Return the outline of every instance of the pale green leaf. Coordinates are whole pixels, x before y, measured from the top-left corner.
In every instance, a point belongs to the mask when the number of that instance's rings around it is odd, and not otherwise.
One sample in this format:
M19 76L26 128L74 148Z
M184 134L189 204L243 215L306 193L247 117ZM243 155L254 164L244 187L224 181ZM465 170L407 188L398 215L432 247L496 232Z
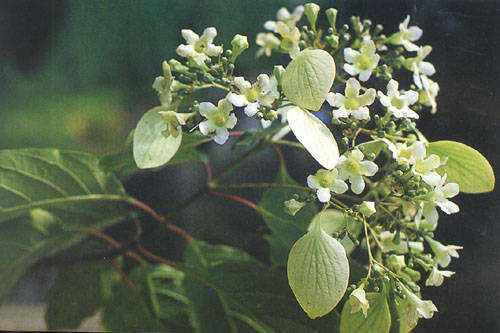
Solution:
M322 121L309 112L294 106L287 108L286 115L290 128L300 143L302 143L306 149L318 163L328 170L332 169L337 165L339 157L339 150L335 139L333 135L326 125L321 122Z
M332 86L335 75L335 63L333 58L328 52L317 49L308 49L299 53L288 65L284 74L282 84L284 93L290 101L302 108L318 112L326 98L326 96Z
M165 165L175 154L181 145L182 137L182 132L179 127L179 135L176 137L167 134L167 125L164 120L158 112L161 108L157 107L152 109L145 113L139 122L134 132L133 143L133 154L135 162L140 169L156 168Z
M345 250L341 243L324 232L318 223L305 235L296 242L290 252L287 269L289 284L299 303L304 310L308 315L312 319L323 316L332 311L342 298L346 290L349 279L349 265Z
M448 176L447 181L459 183L460 191L466 193L480 193L493 191L495 184L495 176L492 167L486 158L478 151L462 143L451 141L439 141L428 144L428 154L435 154L441 157L442 159L447 158L447 163L438 170L442 174L446 173Z
M351 298L344 305L341 315L340 333L370 333L374 332L381 333L387 333L390 331L391 323L391 316L390 311L386 297L383 293L366 293L366 297L369 303L369 306L366 318L361 310L351 314L352 303L356 301Z
M101 170L98 165L98 158L88 154L50 149L0 150L0 223L2 230L0 237L0 298L4 296L29 267L41 259L51 256L78 243L88 236L88 229L102 228L121 221L129 216L129 207L127 203L130 199L116 177Z

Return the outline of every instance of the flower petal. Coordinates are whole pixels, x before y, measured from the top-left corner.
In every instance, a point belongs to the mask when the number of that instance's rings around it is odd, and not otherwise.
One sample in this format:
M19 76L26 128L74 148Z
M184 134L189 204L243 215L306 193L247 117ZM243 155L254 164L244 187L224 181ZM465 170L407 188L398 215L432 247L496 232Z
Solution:
M251 103L246 106L244 110L245 114L249 117L253 117L257 112L259 107L259 103L257 102L253 103Z
M229 137L229 133L227 129L223 128L217 128L216 130L216 134L214 137L214 141L219 144L221 145L225 143L228 139Z
M351 186L351 190L356 194L358 194L362 193L365 187L365 183L363 178L361 177L363 176L357 176L353 177L350 177Z
M206 117L211 113L217 110L217 107L213 104L209 102L203 102L199 104L199 112L202 116Z
M319 188L316 193L319 201L323 203L328 202L331 198L331 194L329 189L325 188Z
M189 29L182 29L181 32L182 37L185 39L188 44L192 45L196 43L199 39L200 38L198 34Z

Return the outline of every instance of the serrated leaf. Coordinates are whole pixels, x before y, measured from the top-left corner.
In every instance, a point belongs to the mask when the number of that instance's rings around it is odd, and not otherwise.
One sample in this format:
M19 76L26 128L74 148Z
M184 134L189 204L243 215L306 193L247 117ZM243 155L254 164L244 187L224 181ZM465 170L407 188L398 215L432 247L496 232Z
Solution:
M283 76L282 85L285 96L292 102L302 108L314 111L318 111L325 100L327 94L332 86L335 76L335 63L333 58L328 52L317 49L308 49L299 53L290 63L287 67Z
M192 320L196 332L234 332L245 331L270 333L275 332L315 332L321 327L328 327L330 331L336 329L337 319L335 313L323 321L310 321L302 312L293 299L283 274L278 271L272 271L242 251L225 246L212 246L200 241L192 241L185 253L185 264L182 269L185 274L185 288L192 305Z
M345 303L341 314L340 333L370 333L374 332L381 333L387 333L390 331L391 323L391 316L390 311L386 297L383 293L366 293L366 297L369 303L369 306L366 319L361 310L351 314L352 304L355 300L351 298Z
M0 237L0 298L4 296L29 267L41 259L50 256L80 242L88 236L87 229L102 228L121 221L129 216L129 209L126 203L130 200L116 177L99 169L97 158L89 154L51 149L24 149L20 150L0 150L0 223L2 230Z
M108 269L111 266L100 263L93 263L77 266L73 265L60 269L54 283L48 292L47 301L46 321L48 330L77 329L85 319L94 315L98 310L101 305L100 282L102 272Z
M158 112L162 109L159 107L152 109L145 113L139 122L134 132L133 145L133 154L135 162L140 169L156 168L164 165L171 160L181 145L182 137L182 131L179 127L179 134L175 137L166 133L167 129L167 124Z
M460 192L469 193L481 193L493 191L495 184L495 176L492 167L486 158L478 151L462 143L451 141L439 141L428 144L428 154L435 154L443 158L447 158L447 163L438 170L442 174L446 173L448 175L447 180L450 182L455 182L459 184Z
M322 123L319 119L307 111L303 110L298 107L287 107L286 115L289 126L296 137L317 162L325 168L331 170L337 165L339 157L339 150L335 139L333 135L326 125Z
M271 258L272 263L279 266L285 266L287 261L288 255L295 241L301 237L307 230L308 225L317 212L317 208L314 204L310 203L301 209L295 216L291 216L285 209L284 202L290 199L294 194L307 195L309 192L300 189L281 187L275 187L267 190L262 197L258 205L258 208L267 226L270 230L272 234L264 236L270 244ZM288 185L300 185L290 177L285 169L281 168L275 182Z
M335 209L327 209L317 214L313 219L310 225L309 229L318 224L320 225L324 232L333 237L336 237L340 233L346 230L354 237L357 238L361 232L362 228L362 224L351 217L340 211ZM354 249L355 245L348 236L344 236L340 241L348 254Z
M288 279L290 286L303 310L307 313L310 318L314 319L325 315L332 311L342 298L346 290L349 279L349 265L345 250L341 243L327 234L322 230L320 225L315 225L310 231L296 242L290 252L287 268Z

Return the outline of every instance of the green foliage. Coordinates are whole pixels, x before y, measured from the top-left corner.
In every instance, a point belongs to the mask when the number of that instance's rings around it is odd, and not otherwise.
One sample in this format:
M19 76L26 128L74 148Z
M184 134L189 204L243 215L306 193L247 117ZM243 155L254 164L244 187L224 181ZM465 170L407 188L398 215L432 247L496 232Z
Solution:
M101 274L110 269L109 266L103 263L88 263L76 266L72 265L65 268L61 268L48 294L47 301L46 321L49 330L77 329L86 318L93 316L97 312L101 305Z
M429 143L428 149L429 153L435 154L447 160L446 164L440 168L440 173L448 175L448 181L458 183L461 192L468 193L480 193L493 191L495 184L495 178L493 170L487 159L478 151L462 143L451 141L438 141Z
M302 236L306 232L311 220L317 212L317 208L314 204L310 203L301 209L295 216L291 216L286 210L283 203L297 193L302 194L307 194L307 191L284 187L275 187L267 190L262 197L259 203L258 208L272 234L264 236L270 244L271 256L271 260L275 265L282 266L286 265L288 254L294 242ZM288 174L285 168L282 166L279 171L276 181L276 183L281 184L299 186Z
M301 108L316 111L320 109L333 83L335 75L335 63L331 55L327 52L319 49L311 50L308 49L301 52L289 63L284 74L282 83L284 93L289 100Z
M121 221L129 216L129 210L125 204L129 199L122 186L114 176L99 170L97 158L89 154L49 149L25 149L21 150L0 150L0 223L3 229L0 239L0 276L3 283L0 287L0 297L5 296L29 267L41 259L48 257L77 243L88 236L88 230L102 228Z
M362 228L362 224L348 215L338 210L332 209L329 209L322 211L315 216L310 225L309 230L318 223L326 234L336 238L346 230L352 236L346 235L339 241L344 247L347 253L349 253L355 248L356 244L354 244L351 238L357 239L361 233Z
M340 332L343 333L369 333L373 332L382 333L389 333L391 325L391 315L386 296L384 293L367 293L366 297L369 303L368 311L366 318L361 310L352 313L352 304L357 301L351 297L345 304L341 313Z
M332 311L342 298L346 290L349 279L349 264L347 259L345 250L341 243L324 232L319 223L315 223L312 227L310 231L296 242L290 252L287 266L287 270L289 283L299 303L310 318L314 319L325 315Z

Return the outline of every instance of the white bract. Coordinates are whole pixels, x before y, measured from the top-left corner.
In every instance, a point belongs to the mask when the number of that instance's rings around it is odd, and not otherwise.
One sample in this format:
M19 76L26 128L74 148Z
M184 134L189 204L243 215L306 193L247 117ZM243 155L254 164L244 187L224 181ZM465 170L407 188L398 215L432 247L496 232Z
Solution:
M369 308L369 303L366 297L366 295L365 291L362 286L361 286L357 288L350 294L351 304L351 313L355 313L361 310L365 318L367 317L367 313Z
M349 180L351 185L351 189L355 194L359 194L364 191L365 186L365 182L363 176L373 176L378 170L378 166L373 162L364 160L364 155L359 149L355 149L343 155L339 159L339 167L340 175L341 179Z
M277 87L278 83L274 76L269 77L267 74L261 74L257 77L257 81L253 85L242 77L235 77L234 84L238 90L239 93L230 92L227 96L227 100L237 107L245 107L244 111L247 116L252 117L256 114L260 106L271 107L273 102L280 96Z
M386 95L379 91L378 93L381 104L386 107L393 116L397 118L409 118L418 119L419 115L408 107L412 105L417 102L419 95L418 93L412 90L400 93L398 89L399 83L396 81L391 79L387 85L387 95Z
M361 46L360 50L358 51L351 48L344 48L344 56L346 63L343 67L346 72L352 76L359 75L359 80L364 82L368 80L371 75L373 70L377 67L380 57L376 52L376 48L374 42L370 39L364 39Z
M427 46L420 47L417 51L416 57L408 58L404 60L404 66L409 70L413 72L413 78L415 83L418 87L422 87L422 76L430 76L435 73L435 69L433 65L429 62L423 60L432 52L432 47L427 45Z
M269 57L272 55L273 50L278 49L280 45L281 41L272 33L259 33L256 38L256 44L260 46L261 47L257 53L258 57L263 55L263 54Z
M326 98L327 102L337 109L333 109L333 118L343 118L351 116L356 119L361 120L369 120L370 118L368 106L374 103L376 92L373 88L368 89L362 94L360 94L361 86L359 82L354 78L350 78L346 83L345 91L345 95L338 93L329 93Z
M217 35L217 31L213 26L205 29L202 35L200 36L191 30L187 29L181 30L181 34L188 44L183 44L179 45L176 51L178 55L191 59L198 65L201 66L211 57L219 56L223 51L222 46L217 46L213 44L213 40Z
M317 197L320 202L328 202L331 197L331 192L339 194L346 192L348 189L347 183L338 177L338 169L329 170L321 169L316 172L316 175L309 175L307 178L307 183L309 187L316 190Z
M444 245L437 241L429 237L426 237L426 240L431 248L435 255L435 260L437 264L444 268L448 266L451 261L451 257L457 258L459 257L458 250L464 249L462 246L452 245Z
M433 267L430 274L426 281L426 286L435 286L437 287L442 285L445 277L450 277L455 274L454 272L450 271L440 271L437 267Z
M410 15L407 15L404 21L399 24L399 32L395 33L388 38L388 43L395 45L402 45L408 51L416 51L420 48L412 42L414 42L420 39L423 33L422 29L417 26L412 26L408 27L410 19Z
M304 10L304 6L297 6L291 14L287 8L283 7L278 10L276 18L277 18L277 21L268 21L264 23L264 28L273 32L277 32L277 26L279 22L283 23L291 27L295 27L302 17Z
M199 124L199 128L202 134L207 135L214 133L214 141L219 144L224 144L227 140L229 136L228 129L233 129L237 122L236 116L232 113L233 107L225 98L219 101L217 106L209 102L202 102L199 106L199 113L207 119Z

